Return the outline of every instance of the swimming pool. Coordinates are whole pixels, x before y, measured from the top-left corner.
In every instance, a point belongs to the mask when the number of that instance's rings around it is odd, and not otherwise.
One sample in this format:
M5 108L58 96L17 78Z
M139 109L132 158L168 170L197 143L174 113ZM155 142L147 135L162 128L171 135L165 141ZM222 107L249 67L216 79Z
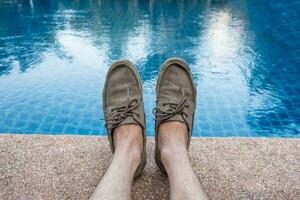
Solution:
M141 75L143 82L148 136L154 135L154 118L151 112L155 104L155 85L161 62L170 57L176 56L183 58L190 64L197 87L197 106L193 136L212 136L216 137L239 136L300 137L300 23L299 19L300 1L269 0L179 1L69 1L40 1L34 0L18 2L6 0L0 3L0 133L15 133L74 134L97 135L106 134L102 117L102 109L101 95L106 72L112 62L118 59L127 58L135 63Z

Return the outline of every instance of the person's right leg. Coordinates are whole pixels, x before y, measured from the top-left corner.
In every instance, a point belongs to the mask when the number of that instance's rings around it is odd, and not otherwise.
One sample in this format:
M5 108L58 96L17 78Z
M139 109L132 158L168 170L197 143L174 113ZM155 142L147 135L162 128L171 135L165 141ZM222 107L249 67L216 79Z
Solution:
M171 191L171 200L180 199L184 200L201 199L208 199L197 177L192 168L188 154L188 147L191 140L196 103L196 88L193 81L192 75L187 63L183 60L178 58L170 58L162 65L157 82L157 86L156 90L157 98L156 107L154 111L156 123L155 124L156 137L155 158L156 163L163 172L167 173L169 178Z
M161 156L161 160L165 168L169 178L170 184L171 195L171 200L191 200L208 199L208 198L201 185L198 178L194 172L191 165L186 145L187 143L187 128L185 124L180 122L165 122L160 125L159 130L158 144Z

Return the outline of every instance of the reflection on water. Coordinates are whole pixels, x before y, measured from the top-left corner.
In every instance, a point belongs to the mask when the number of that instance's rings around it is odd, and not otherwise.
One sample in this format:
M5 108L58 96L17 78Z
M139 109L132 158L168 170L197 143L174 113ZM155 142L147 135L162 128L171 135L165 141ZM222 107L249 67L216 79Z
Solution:
M151 112L155 103L155 84L160 65L166 58L175 56L184 58L190 65L197 84L198 100L194 131L194 136L260 136L299 137L300 125L300 116L299 51L300 34L297 9L300 5L299 1L293 0L288 2L260 0L244 1L237 0L211 1L198 0L188 1L101 1L42 1L36 0L18 1L4 0L0 4L0 132L37 133L105 134L104 124L100 119L102 115L101 94L106 72L112 62L124 58L131 60L136 64L143 81L148 136L154 134L154 124Z

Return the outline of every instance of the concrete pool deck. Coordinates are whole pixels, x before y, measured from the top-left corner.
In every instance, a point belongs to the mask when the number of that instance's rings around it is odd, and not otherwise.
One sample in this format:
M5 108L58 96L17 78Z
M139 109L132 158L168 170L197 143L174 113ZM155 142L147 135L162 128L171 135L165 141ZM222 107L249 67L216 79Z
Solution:
M87 199L104 173L112 157L106 137L84 136L62 136L1 134L0 139L0 199L10 200L15 199L61 199ZM300 139L287 139L245 138L192 138L190 153L193 166L203 185L210 199L300 199ZM135 183L133 189L133 199L169 199L169 186L167 177L161 174L155 164L153 156L154 143L153 138L148 138L147 151L148 155L148 162L145 172Z

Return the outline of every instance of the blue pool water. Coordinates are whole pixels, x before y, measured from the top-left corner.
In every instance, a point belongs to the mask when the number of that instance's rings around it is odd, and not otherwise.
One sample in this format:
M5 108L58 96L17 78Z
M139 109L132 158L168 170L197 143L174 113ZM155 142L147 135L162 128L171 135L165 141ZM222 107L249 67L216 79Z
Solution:
M101 95L106 72L113 61L126 57L136 64L143 81L148 136L154 134L154 123L152 113L155 103L155 86L160 64L169 57L175 56L183 58L190 64L197 87L197 109L195 119L194 136L256 136L279 137L300 137L300 0L219 0L185 1L181 0L171 1L92 1L76 1L60 0L56 1L28 0L19 1L1 0L0 5L0 133L89 134L106 134L102 117L102 109Z

